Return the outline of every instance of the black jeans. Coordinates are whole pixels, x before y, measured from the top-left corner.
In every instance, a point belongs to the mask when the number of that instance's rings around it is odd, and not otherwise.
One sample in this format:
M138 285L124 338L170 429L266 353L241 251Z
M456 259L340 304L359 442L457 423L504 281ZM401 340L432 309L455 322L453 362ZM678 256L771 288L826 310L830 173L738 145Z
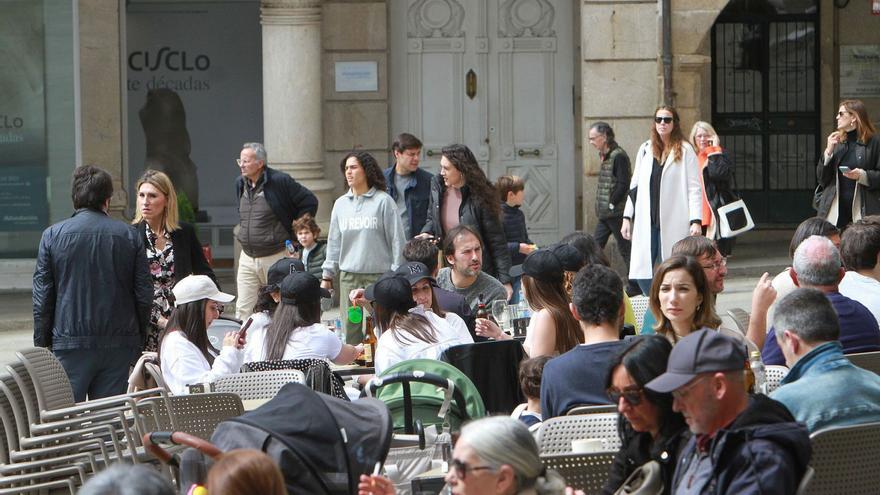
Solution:
M140 354L140 348L109 348L107 349L80 349L54 350L53 352L59 360L67 373L73 390L76 402L81 402L87 399L92 400L126 393L130 366L136 361Z

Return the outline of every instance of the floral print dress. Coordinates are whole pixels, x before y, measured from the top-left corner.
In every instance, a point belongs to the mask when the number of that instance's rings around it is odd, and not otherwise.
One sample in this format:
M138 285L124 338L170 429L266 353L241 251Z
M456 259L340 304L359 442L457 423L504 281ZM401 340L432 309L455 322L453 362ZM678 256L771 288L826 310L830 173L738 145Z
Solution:
M173 300L172 287L174 283L174 253L171 238L168 232L164 233L165 245L161 251L155 247L159 236L151 230L148 224L146 224L146 236L147 240L146 253L148 264L154 287L154 294L149 327L144 351L158 352L158 339L162 329L157 325L160 318L168 318L173 310Z

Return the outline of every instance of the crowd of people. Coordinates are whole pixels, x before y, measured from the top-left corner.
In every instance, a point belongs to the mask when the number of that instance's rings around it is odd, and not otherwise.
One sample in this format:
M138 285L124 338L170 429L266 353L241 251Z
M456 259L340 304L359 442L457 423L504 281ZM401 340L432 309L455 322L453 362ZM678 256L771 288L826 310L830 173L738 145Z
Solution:
M817 217L804 220L791 240L792 265L774 278L765 273L754 288L747 331L726 328L716 310L734 243L719 232L718 208L736 199L734 164L709 122L696 122L686 140L677 111L665 105L656 110L649 139L637 149L633 170L608 123L596 122L588 133L600 159L595 233L573 232L554 244L538 247L529 237L522 207L527 183L515 176L503 176L492 184L466 145L444 146L438 176L419 168L422 144L413 134L400 134L391 147L395 162L383 171L375 157L365 152L349 152L339 164L348 189L333 205L326 242L315 219L318 198L290 176L269 167L266 149L259 143L244 143L237 161L242 175L236 181L240 219L237 234L242 250L236 277L236 296L223 292L191 225L180 220L174 186L166 174L148 169L137 183L137 209L131 227L106 215L114 184L108 173L94 166L77 167L72 180L73 217L48 228L41 239L34 281L34 345L51 348L68 374L77 401L124 393L130 366L143 351L157 351L165 384L173 394L188 394L188 387L238 372L244 364L307 359L348 365L365 352L363 322L345 316L349 309L370 312L378 337L374 354L376 374L411 358L437 359L449 347L488 340L509 340L515 337L477 311L494 301L526 302L531 309L519 379L527 402L510 417L478 420L462 428L447 480L455 493L564 493L564 481L543 468L531 433L544 421L582 405L614 404L620 413L620 447L604 492L612 494L637 467L656 460L663 475L664 493L793 493L810 460L809 432L827 427L880 420L880 377L850 364L845 354L880 350L880 142L861 101L842 101L837 125L818 167ZM769 396L749 392L744 367L755 355L766 364L791 368L782 385ZM233 300L242 329L226 333L218 350L208 341L207 330ZM322 323L322 305L334 292L338 292L345 327L342 341ZM602 248L612 235L627 264L627 277L613 271ZM386 478L364 476L360 493L394 493ZM635 321L630 297L642 294L649 300L644 321ZM623 338L628 325L641 328L641 335Z

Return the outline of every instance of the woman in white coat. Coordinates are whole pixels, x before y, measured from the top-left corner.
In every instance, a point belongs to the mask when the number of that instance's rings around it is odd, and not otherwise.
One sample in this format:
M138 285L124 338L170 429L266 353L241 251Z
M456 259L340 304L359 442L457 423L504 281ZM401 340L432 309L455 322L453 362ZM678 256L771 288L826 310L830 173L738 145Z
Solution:
M654 266L671 255L672 245L684 237L701 234L702 210L702 195L697 155L682 133L678 114L674 108L662 105L656 110L650 139L641 145L636 155L634 171L631 179L629 196L626 203L621 231L624 238L632 240L631 262L629 276L630 280L636 280L644 294L649 294Z

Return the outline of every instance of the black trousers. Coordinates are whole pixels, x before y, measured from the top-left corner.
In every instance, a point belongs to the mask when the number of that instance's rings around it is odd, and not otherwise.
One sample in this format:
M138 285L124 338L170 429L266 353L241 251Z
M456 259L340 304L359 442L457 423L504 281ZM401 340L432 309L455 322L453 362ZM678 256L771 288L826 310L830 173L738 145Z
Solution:
M140 356L140 348L109 348L105 349L79 349L57 350L53 351L66 371L72 386L75 400L79 403L87 398L91 400L126 393L130 366Z

